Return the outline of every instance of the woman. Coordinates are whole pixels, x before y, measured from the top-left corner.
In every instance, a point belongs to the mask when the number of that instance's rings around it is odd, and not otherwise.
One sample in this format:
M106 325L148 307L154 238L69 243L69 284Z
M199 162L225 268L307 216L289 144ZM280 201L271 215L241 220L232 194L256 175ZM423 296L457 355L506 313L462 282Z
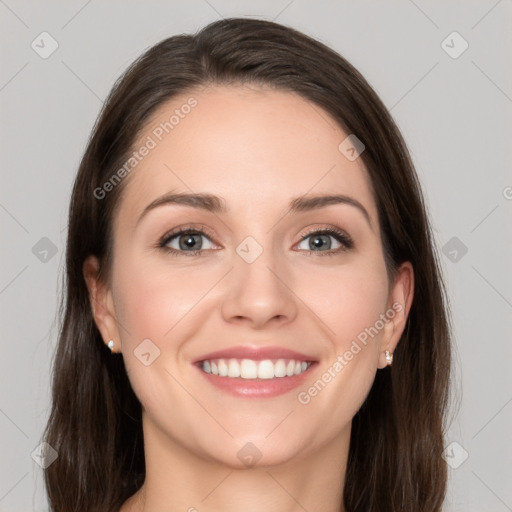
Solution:
M97 511L224 510L304 510L417 512L441 510L446 484L446 468L442 457L450 362L450 333L447 301L420 187L404 141L386 109L363 77L342 57L324 45L288 27L261 20L232 18L212 23L195 35L172 36L151 48L135 62L113 88L94 129L79 170L71 199L67 253L67 295L63 300L64 317L54 366L53 405L44 438L59 454L44 474L52 511Z

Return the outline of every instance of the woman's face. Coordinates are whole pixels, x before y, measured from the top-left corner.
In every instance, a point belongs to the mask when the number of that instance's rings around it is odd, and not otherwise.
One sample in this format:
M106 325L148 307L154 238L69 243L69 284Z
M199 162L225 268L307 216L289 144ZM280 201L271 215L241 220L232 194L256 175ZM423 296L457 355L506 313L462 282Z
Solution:
M407 263L391 284L387 279L375 200L362 160L351 150L347 135L324 110L293 93L234 86L216 86L173 99L157 111L136 143L137 159L128 176L114 221L114 247L111 279L96 296L95 318L106 342L114 338L117 351L121 351L133 389L143 406L145 442L157 442L161 450L180 450L235 467L254 464L271 465L299 459L323 450L340 449L349 437L351 420L367 396L378 368L385 366L383 350L393 351L402 331L411 298L412 274Z

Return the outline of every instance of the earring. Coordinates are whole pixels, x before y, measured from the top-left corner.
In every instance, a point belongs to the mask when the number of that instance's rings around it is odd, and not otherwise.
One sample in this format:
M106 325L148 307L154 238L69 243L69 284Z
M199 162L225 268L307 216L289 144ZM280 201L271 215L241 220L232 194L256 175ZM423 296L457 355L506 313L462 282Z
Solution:
M111 352L113 352L114 342L114 340L110 340L107 345Z
M391 366L393 359L393 354L388 351L385 351L385 355L386 361L389 366Z

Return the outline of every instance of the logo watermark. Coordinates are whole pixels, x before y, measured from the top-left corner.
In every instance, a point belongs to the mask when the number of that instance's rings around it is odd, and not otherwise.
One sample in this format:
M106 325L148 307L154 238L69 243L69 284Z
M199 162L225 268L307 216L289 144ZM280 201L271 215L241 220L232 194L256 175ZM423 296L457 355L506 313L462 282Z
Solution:
M138 150L134 151L121 167L100 187L96 187L93 192L94 197L100 200L106 197L107 193L111 192L132 171L163 139L168 134L185 118L198 103L195 98L191 97L179 108L174 110L174 114L170 116L169 120L161 123L152 130L151 135L148 135L143 143Z
M303 405L309 404L312 398L318 395L349 363L362 349L361 343L365 347L368 342L368 335L373 339L396 314L404 309L401 303L395 302L385 313L381 313L378 320L371 326L366 328L357 335L357 339L353 340L349 348L342 355L338 355L334 363L330 365L317 381L305 391L299 392L297 396L298 401Z

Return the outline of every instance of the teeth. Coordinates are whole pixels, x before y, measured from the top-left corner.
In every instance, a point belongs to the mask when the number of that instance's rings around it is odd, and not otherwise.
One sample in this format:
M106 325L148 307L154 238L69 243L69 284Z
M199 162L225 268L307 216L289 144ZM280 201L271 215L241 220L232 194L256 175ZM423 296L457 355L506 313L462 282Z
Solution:
M247 359L241 360L240 371L240 376L245 379L254 378L258 378L258 367L255 361Z
M274 370L275 377L285 377L286 375L286 364L284 360L281 359L277 361L275 365ZM306 365L306 369L307 367L307 363L303 363Z
M219 360L218 363L218 375L221 376L227 376L228 374L228 367L224 360Z
M270 379L274 378L275 374L274 369L274 364L269 360L264 360L259 363L258 368L258 378L261 379Z
M248 359L236 360L238 359L217 359L203 362L201 367L204 372L223 377L250 379L269 379L287 377L298 375L306 371L309 367L311 363L304 361L279 359L275 361L269 360L263 360L259 361Z
M230 359L229 362L228 367L228 371L227 376L233 378L241 377L240 376L240 366L236 360L234 359Z

